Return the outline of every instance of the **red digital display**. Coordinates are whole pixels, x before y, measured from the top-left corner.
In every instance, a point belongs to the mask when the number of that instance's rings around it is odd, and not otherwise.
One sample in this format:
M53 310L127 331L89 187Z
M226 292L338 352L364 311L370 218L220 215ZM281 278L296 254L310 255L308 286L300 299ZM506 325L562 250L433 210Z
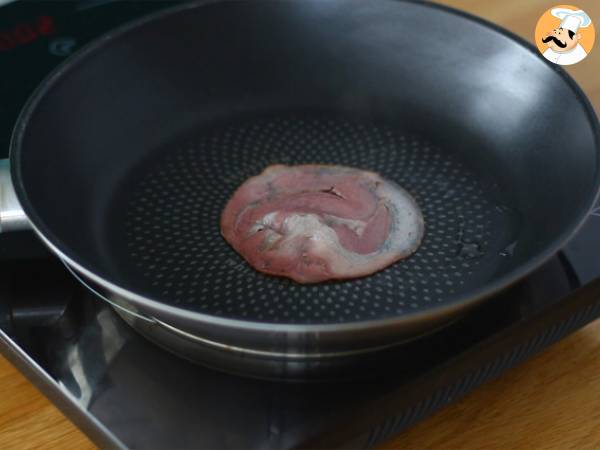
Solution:
M32 21L18 24L13 27L8 29L0 30L0 51L5 51L10 50L18 46L30 43L41 37L50 35L55 33L56 29L53 17L49 16L41 16Z

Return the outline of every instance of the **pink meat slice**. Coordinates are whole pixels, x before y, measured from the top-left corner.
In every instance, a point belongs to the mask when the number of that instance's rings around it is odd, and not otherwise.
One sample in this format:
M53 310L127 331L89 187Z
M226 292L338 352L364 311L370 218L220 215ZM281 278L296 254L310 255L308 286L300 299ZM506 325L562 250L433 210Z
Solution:
M250 178L237 189L221 214L221 233L228 243L255 269L268 274L288 277L300 283L314 283L332 279L345 279L366 276L412 254L419 246L424 234L424 222L420 209L410 194L396 184L386 180L374 172L334 165L272 165L256 176Z

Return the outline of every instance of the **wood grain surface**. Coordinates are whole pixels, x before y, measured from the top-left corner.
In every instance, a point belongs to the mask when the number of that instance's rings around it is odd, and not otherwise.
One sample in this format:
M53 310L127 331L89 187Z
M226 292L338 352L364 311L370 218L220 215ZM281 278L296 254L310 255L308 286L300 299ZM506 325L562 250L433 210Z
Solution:
M17 450L36 449L94 449L93 444L70 422L25 378L4 358L0 356L0 449L6 450L13 449Z
M457 403L446 408L381 446L382 449L404 449L555 448L600 448L600 321L596 321L527 362L503 375L500 379L486 384ZM4 359L0 357L0 449L93 449L93 445L21 375ZM542 0L447 0L442 3L471 12L501 25L531 40L537 20L544 10L560 3ZM600 48L595 48L585 61L567 69L585 90L595 107L600 112ZM575 5L585 10L600 26L600 0L578 0Z

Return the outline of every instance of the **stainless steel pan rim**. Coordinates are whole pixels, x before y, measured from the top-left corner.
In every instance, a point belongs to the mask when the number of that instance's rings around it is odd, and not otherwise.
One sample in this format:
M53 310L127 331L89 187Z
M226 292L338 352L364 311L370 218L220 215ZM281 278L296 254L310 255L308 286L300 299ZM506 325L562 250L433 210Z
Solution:
M454 303L434 308L426 312L408 313L396 318L334 324L305 325L265 323L226 318L190 311L164 304L156 300L142 296L121 287L104 278L77 261L77 257L65 251L65 246L43 226L43 222L37 217L24 193L24 186L17 186L17 196L28 218L30 226L43 242L59 257L80 274L118 296L125 298L142 311L151 311L158 319L173 323L169 318L196 322L208 327L231 328L242 330L252 334L273 333L283 333L287 335L296 335L344 334L359 331L370 331L387 328L399 328L424 321L430 322L433 317L442 317L476 305L484 299L509 286L528 274L550 258L576 233L597 200L600 183L600 158L597 158L593 192L588 196L586 208L573 218L571 226L561 234L542 252L524 264L485 287L477 289L456 299ZM205 0L172 8L149 16L116 29L88 46L58 68L38 87L21 113L11 141L10 152L12 180L20 181L17 157L28 121L49 88L60 79L62 73L81 62L85 57L102 47L109 39L132 30L141 25L187 9L226 0ZM582 91L565 70L544 60L546 64L559 74L581 103L592 126L596 147L600 148L600 129L594 110ZM460 15L492 29L533 52L538 53L531 44L511 33L477 17L440 5L428 4L422 6L440 9L452 14Z
M203 346L207 346L225 352L231 352L255 358L271 358L277 360L299 360L304 361L346 357L363 355L390 349L407 343L408 342L418 339L421 335L411 337L410 339L395 343L353 350L322 353L280 352L260 350L237 346L229 345L203 338L203 337L184 331L158 320L154 319L151 323L161 327L177 336ZM121 306L116 306L120 315L131 315L128 322L133 325L135 320L139 319L139 315ZM436 329L431 332L438 331Z

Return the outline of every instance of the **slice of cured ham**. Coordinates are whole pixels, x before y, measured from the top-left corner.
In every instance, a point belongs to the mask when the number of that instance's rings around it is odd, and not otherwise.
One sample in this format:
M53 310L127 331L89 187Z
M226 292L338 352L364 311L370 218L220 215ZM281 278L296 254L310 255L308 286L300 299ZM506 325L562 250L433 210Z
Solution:
M221 218L221 233L230 245L254 268L265 273L288 277L300 283L313 283L331 279L343 279L359 277L374 273L411 254L418 248L424 233L424 221L420 210L413 198L402 188L373 172L335 165L272 165L256 176L250 178L237 189L223 211Z

